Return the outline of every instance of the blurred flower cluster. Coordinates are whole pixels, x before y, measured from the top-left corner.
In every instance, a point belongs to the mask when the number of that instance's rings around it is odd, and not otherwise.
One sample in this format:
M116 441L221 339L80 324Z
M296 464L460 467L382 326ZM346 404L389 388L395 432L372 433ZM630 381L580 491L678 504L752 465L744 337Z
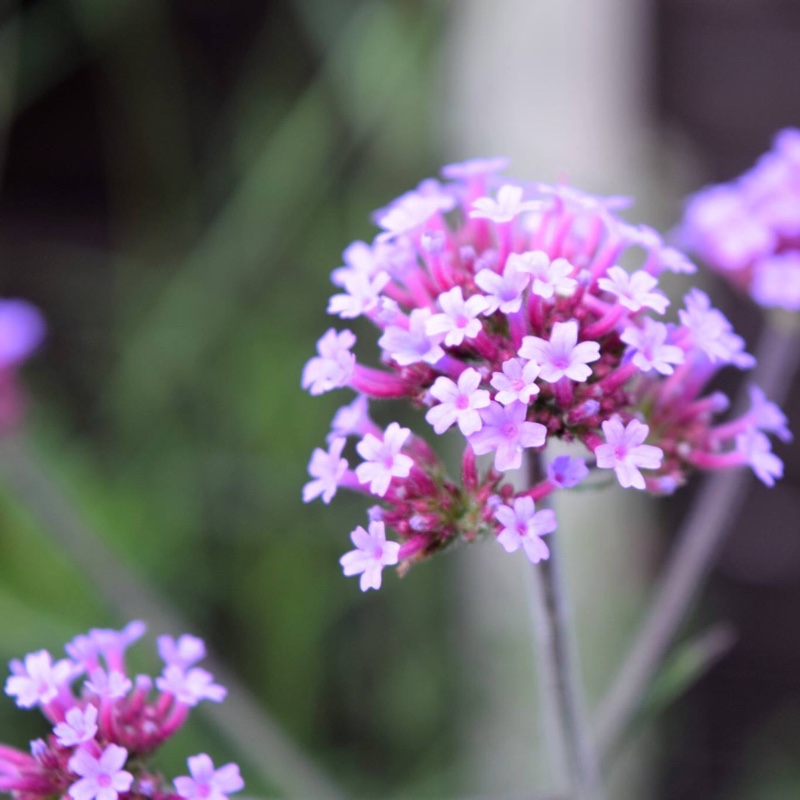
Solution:
M756 302L767 307L778 307L793 311L800 310L800 129L785 129L777 134L772 150L762 155L753 167L734 181L705 188L689 199L679 233L682 245L693 251L713 269L722 274L741 290L749 292Z
M41 345L45 332L45 323L39 311L26 301L15 299L0 300L0 433L10 430L20 422L24 408L23 393L17 379L17 368Z
M21 708L39 707L53 728L47 737L32 741L29 754L0 744L0 790L22 800L58 796L81 800L112 800L131 798L221 800L244 787L237 765L230 763L216 770L209 756L202 754L188 758L189 776L180 776L170 785L148 766L148 757L183 725L191 708L203 700L222 702L227 691L205 670L194 665L206 655L203 641L185 634L176 640L167 635L158 638L158 651L165 665L162 674L154 680L148 675L129 676L124 659L127 647L142 636L146 628L142 622L132 622L121 631L95 629L74 639L64 647L69 658L56 660L44 649L11 662L11 675L6 681L5 690ZM81 684L76 693L73 685L81 677Z
M329 502L341 486L382 500L370 510L369 528L357 527L351 536L355 548L340 560L346 575L361 574L361 589L380 588L382 567L399 563L401 570L454 542L490 533L509 552L522 548L533 563L549 556L542 536L556 529L554 513L535 504L555 490L576 487L593 469L613 470L621 486L671 494L695 467L717 469L748 465L770 486L783 470L763 430L788 438L784 414L755 387L750 410L740 418L717 425L716 415L728 409L728 397L705 389L721 367L750 368L755 362L727 319L698 288L688 292L675 320L661 321L671 302L659 287L663 273L694 273L694 265L650 228L628 224L615 213L629 204L627 198L593 196L566 185L524 185L498 179L506 159L479 159L444 167L445 182L427 180L374 215L380 231L373 243L355 242L343 252L344 265L332 271L332 281L340 290L329 301L328 312L346 320L364 316L378 329L382 369L360 365L352 351L357 339L351 330L327 330L303 371L302 385L314 395L347 386L358 394L353 402L336 412L326 448L313 452L303 499ZM393 421L383 430L369 417L369 399L402 399L421 409L436 435L457 427L464 439L460 480L451 479L427 439ZM526 490L516 491L505 474L522 466L524 453L541 451L551 438L582 443L593 457L589 466L583 458L562 455L550 464L545 477ZM355 470L344 455L348 437L355 437ZM491 463L480 470L475 456L492 455ZM396 530L400 542L387 541L386 526Z

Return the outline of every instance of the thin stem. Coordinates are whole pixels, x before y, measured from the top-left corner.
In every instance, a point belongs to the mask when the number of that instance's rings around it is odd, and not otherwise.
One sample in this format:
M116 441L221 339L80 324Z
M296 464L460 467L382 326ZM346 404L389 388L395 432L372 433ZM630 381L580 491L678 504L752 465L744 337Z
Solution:
M750 471L743 469L733 469L715 473L707 478L683 525L661 577L649 612L610 689L600 704L596 715L597 749L602 762L612 756L635 714L699 588L710 569L728 530L746 498ZM800 357L800 330L777 317L768 317L758 347L758 365L754 378L771 400L780 405L786 400ZM744 391L736 405L739 412L746 403Z
M114 553L90 528L28 448L22 435L4 437L0 442L0 479L51 537L70 557L109 605L124 619L140 618L148 620L158 629L177 633L190 627L150 586ZM206 665L229 690L223 704L205 704L198 707L248 761L251 768L258 771L265 783L289 795L313 798L343 798L344 794L287 736L247 688L242 685L214 653L208 652Z
M553 729L546 731L548 739L557 737L562 746L558 749L550 742L552 767L559 791L565 776L577 800L595 800L602 796L599 780L599 772L591 738L578 659L573 617L569 605L561 562L560 544L555 533L548 538L549 559L533 566L531 601L536 632L541 694L547 701L545 706L555 718ZM533 484L540 479L542 471L541 455L532 453L529 462L529 480Z

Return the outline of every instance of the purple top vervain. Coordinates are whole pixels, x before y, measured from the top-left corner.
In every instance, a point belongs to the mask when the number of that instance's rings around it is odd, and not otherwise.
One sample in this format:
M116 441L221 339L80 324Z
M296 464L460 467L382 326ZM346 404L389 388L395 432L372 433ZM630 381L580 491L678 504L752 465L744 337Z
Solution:
M347 575L361 574L361 589L378 588L382 567L397 564L400 570L459 540L492 533L507 550L522 548L532 561L548 557L541 535L555 529L555 519L532 505L550 493L575 486L590 472L583 458L562 457L537 484L519 493L505 479L505 472L521 467L525 453L542 449L551 437L584 444L597 469L611 469L622 486L658 492L674 491L695 467L717 469L749 464L764 483L772 483L782 469L763 431L786 437L785 420L764 396L754 395L754 408L740 418L719 423L714 417L727 408L719 393L703 395L708 382L724 367L750 368L755 362L726 318L699 289L690 289L678 311L669 311L670 301L659 285L665 273L693 273L694 265L650 228L630 224L615 215L626 199L595 197L569 186L527 185L495 177L508 163L503 159L477 159L444 168L445 183L426 181L379 212L375 218L382 230L371 245L358 241L344 250L344 266L333 271L333 283L340 288L327 309L347 322L361 315L377 328L382 365L378 369L357 362L353 332L328 329L303 372L302 383L313 395L348 386L358 399L338 412L328 439L329 451L314 450L303 498L329 501L341 487L379 498L369 531L359 527L352 537L356 548L341 561ZM422 410L435 435L458 431L464 448L460 480L452 480L426 438L395 422L382 431L369 417L367 399L404 399ZM769 272L787 265L771 263L765 269L765 285L775 280ZM786 227L787 215L772 207L771 214ZM618 265L623 255L635 264L630 271ZM386 541L387 530L395 531L399 542Z
M231 763L216 770L206 754L187 759L192 777L176 777L173 787L149 765L149 757L185 723L190 707L205 699L218 702L224 698L226 689L214 683L210 673L193 665L205 656L205 644L195 636L183 635L176 640L168 636L159 637L158 648L165 665L162 675L154 680L159 693L151 697L154 682L150 675L129 676L125 663L125 651L130 644L144 634L144 624L136 620L121 631L97 628L72 640L65 648L69 657L55 661L44 649L11 662L11 674L4 689L23 709L38 706L53 728L49 737L32 742L29 754L0 744L0 791L26 798L68 797L74 800L133 800L144 797L153 800L200 799L226 800L227 795L244 788L237 765Z

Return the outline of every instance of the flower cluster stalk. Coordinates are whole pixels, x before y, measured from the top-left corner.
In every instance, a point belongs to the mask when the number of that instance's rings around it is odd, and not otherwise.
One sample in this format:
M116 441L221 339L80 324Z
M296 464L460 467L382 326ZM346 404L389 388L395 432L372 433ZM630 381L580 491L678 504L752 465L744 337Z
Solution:
M714 561L747 495L748 473L741 471L724 471L708 476L679 533L668 561L663 570L651 605L643 623L596 714L597 749L601 760L606 761L614 755L659 667ZM754 377L778 405L785 401L800 361L800 328L787 316L773 314L767 317L758 350L758 366Z

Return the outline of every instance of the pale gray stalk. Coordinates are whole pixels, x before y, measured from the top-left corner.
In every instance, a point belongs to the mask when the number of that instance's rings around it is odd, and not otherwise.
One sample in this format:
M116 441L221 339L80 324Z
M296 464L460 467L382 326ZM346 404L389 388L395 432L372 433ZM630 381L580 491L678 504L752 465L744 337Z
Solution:
M663 570L649 611L609 690L598 707L596 718L597 750L602 762L610 758L635 715L641 702L713 562L746 497L750 471L744 468L716 472L708 476L682 526L668 561ZM789 315L774 315L767 318L759 343L757 355L758 363L753 379L776 404L783 404L791 387L800 356L800 329ZM740 413L748 405L744 391L735 408Z

